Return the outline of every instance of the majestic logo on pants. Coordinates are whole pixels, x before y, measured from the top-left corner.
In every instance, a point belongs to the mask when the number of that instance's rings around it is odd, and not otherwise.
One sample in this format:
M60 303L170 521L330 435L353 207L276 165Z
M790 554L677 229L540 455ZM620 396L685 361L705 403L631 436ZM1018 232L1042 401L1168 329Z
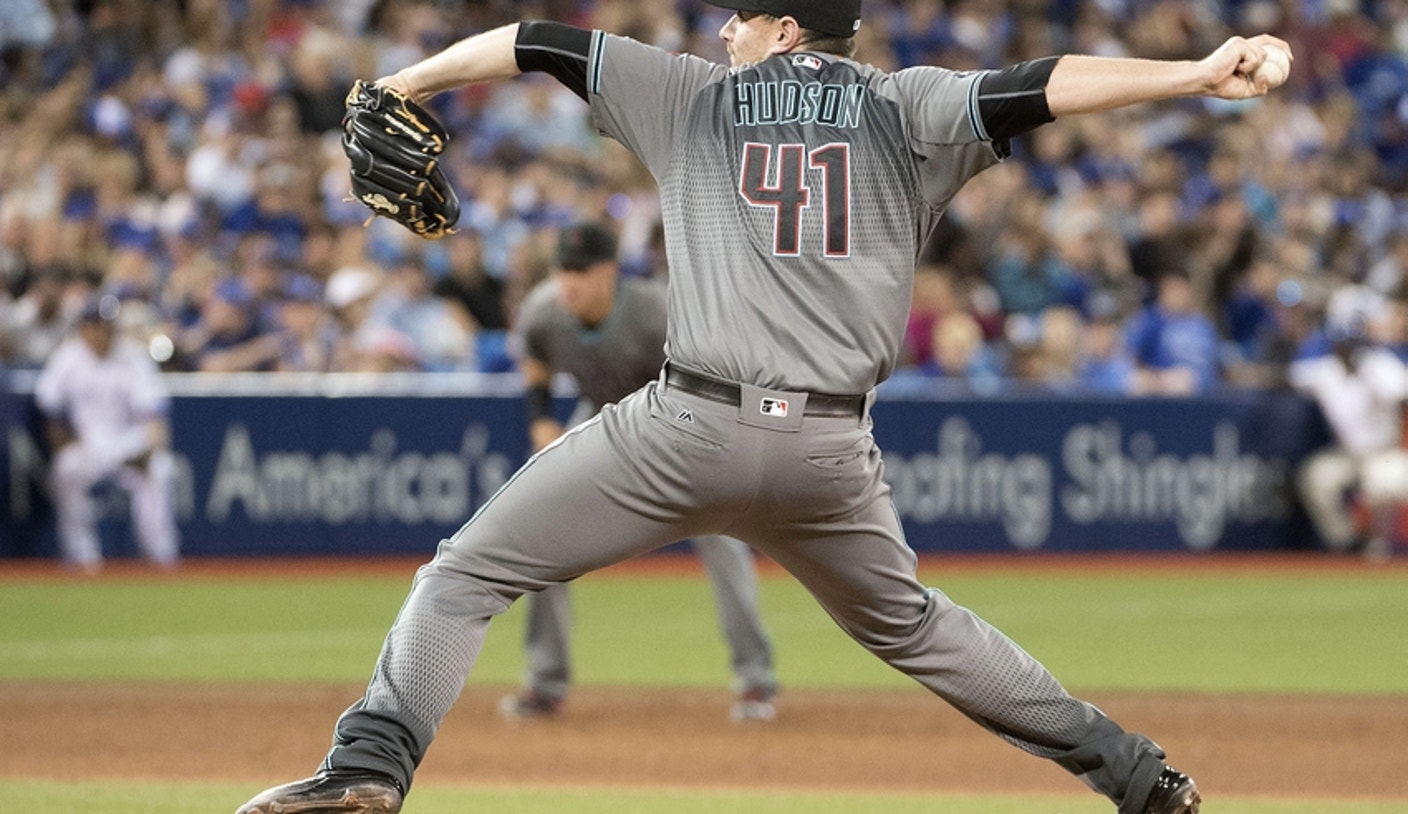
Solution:
M763 415L780 418L788 416L788 402L782 399L770 398L761 398L760 411Z

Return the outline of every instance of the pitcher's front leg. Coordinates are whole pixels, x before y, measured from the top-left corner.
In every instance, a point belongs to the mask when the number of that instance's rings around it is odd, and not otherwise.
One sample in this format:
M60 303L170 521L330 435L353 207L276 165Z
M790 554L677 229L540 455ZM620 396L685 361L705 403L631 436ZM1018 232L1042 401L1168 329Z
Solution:
M567 582L583 574L673 542L685 534L677 517L663 512L646 517L626 504L654 499L641 491L650 488L613 448L613 434L603 430L600 416L579 426L533 458L450 539L442 543L435 558L419 570L409 596L386 639L366 695L339 718L334 745L324 763L325 770L378 772L390 776L409 789L414 771L461 691L483 644L491 620L524 594Z

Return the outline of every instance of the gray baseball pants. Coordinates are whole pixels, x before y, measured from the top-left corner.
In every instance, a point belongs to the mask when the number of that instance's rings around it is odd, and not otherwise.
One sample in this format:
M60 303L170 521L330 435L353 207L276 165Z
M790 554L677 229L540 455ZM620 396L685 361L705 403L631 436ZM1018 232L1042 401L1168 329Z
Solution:
M757 577L751 551L745 543L720 535L705 535L692 540L692 545L705 567L711 582L719 620L729 651L735 691L758 689L769 697L776 689L771 643L762 626L759 609ZM565 697L572 680L570 652L570 632L572 617L570 588L563 584L548 587L526 597L525 650L527 661L526 686L536 695L557 699Z
M518 598L684 538L721 532L745 541L787 568L854 640L1001 738L1036 756L1051 759L1118 804L1120 814L1139 814L1163 764L1160 747L1142 735L1127 733L1095 707L1070 696L1046 669L1002 633L916 578L917 557L904 541L868 418L804 417L805 394L744 389L744 405L721 404L653 383L600 413L533 457L421 568L386 640L365 695L340 717L324 769L381 771L409 787L417 766L464 686L492 619ZM758 395L788 402L788 415L780 420L758 415Z

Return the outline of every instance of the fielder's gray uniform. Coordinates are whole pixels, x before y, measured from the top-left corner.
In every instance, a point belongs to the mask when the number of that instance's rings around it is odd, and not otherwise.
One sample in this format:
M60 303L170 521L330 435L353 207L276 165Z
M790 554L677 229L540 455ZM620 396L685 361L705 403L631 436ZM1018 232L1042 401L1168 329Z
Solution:
M867 409L874 386L891 372L905 323L916 256L931 227L965 180L1001 159L978 114L978 74L922 66L890 74L821 53L782 54L737 71L594 31L584 66L588 96L596 124L639 157L659 181L670 272L668 347L671 372L566 434L534 457L423 567L388 637L366 696L341 717L326 769L383 771L406 785L476 659L490 620L517 598L685 537L722 532L746 541L786 567L857 642L1008 742L1060 764L1115 801L1124 814L1140 811L1162 765L1162 751L1146 737L1125 732L1097 709L1068 695L1047 670L992 626L916 580L916 563L891 502Z
M580 398L567 426L576 426L597 413L600 406L617 402L657 375L663 365L666 322L665 285L655 280L618 278L612 313L602 324L588 329L561 304L555 280L541 283L523 303L515 327L519 351L553 370L569 373L577 381ZM760 620L756 574L750 549L742 542L721 535L704 535L692 541L711 579L720 623L730 650L730 664L737 692L756 691L760 697L771 697L776 688L771 645ZM526 632L527 684L534 693L550 698L563 698L571 681L568 634L571 616L569 589L565 584L552 586L528 597Z

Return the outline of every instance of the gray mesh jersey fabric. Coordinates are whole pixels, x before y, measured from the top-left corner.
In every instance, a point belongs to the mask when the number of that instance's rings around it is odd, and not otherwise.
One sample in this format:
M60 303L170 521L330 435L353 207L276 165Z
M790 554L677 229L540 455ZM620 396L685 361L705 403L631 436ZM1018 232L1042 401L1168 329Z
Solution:
M598 128L627 146L648 166L659 182L670 272L668 354L679 363L716 376L772 388L842 394L865 393L890 375L908 313L915 259L936 219L964 181L999 160L977 121L974 93L979 75L926 67L891 74L847 60L811 53L782 55L733 71L690 56L673 56L625 38L598 35L589 62L588 94ZM883 203L853 210L851 200Z

